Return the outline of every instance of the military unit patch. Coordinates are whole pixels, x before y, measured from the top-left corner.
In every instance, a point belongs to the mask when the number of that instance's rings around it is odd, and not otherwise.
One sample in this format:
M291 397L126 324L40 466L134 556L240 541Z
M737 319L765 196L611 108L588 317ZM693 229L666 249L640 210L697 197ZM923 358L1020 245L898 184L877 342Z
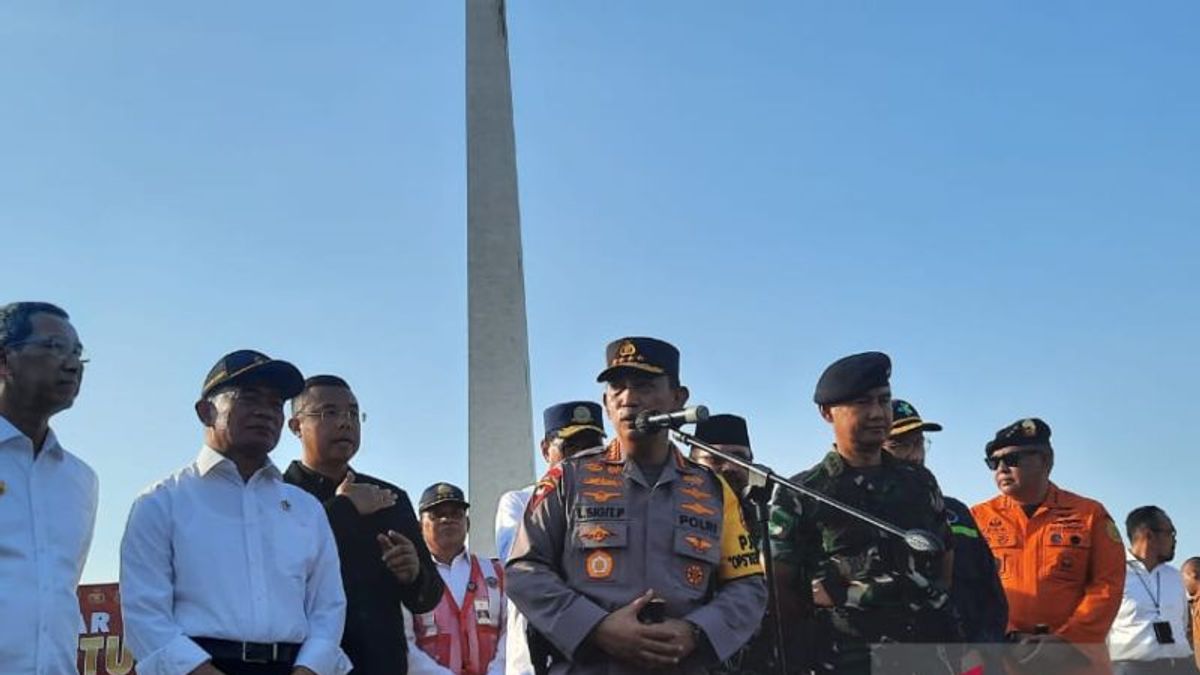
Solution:
M704 569L699 564L690 564L685 566L684 571L684 579L690 586L697 587L701 586L705 577Z
M683 539L690 547L698 553L704 553L712 548L713 544L710 542L696 535L688 535Z
M610 531L601 526L597 526L597 527L585 530L580 533L579 538L595 542L602 542L615 535Z
M679 492L696 500L711 499L713 495L693 487L681 488Z
M582 480L583 484L588 485L608 487L619 487L622 485L622 481L616 479L604 477L589 477Z
M713 515L717 512L713 509L698 503L685 503L680 506L681 509L702 516L709 516Z
M612 499L618 498L623 495L619 492L614 492L602 490L591 490L589 491L583 491L582 494L599 503L604 503Z
M597 580L601 580L610 578L614 570L614 561L611 555L606 551L600 549L589 554L585 560L585 572L590 579Z

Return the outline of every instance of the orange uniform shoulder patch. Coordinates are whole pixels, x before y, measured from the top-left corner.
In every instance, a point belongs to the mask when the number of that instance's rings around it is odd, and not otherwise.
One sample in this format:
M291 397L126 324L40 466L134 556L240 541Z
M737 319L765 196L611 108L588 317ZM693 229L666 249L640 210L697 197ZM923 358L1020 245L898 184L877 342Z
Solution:
M603 580L611 577L614 570L614 561L612 555L606 551L602 550L596 550L589 554L585 560L585 573L590 579L597 580Z
M617 479L600 476L595 477L589 477L582 480L583 484L587 485L607 487L620 487L623 482Z
M620 492L615 492L603 490L591 490L587 491L583 491L582 494L599 503L605 503L608 501L622 496Z
M705 492L694 487L688 487L680 489L680 493L688 496L696 500L701 500L710 499L714 496L711 493Z
M717 512L713 509L698 503L686 503L681 505L680 508L691 513L702 516L709 516L713 515Z

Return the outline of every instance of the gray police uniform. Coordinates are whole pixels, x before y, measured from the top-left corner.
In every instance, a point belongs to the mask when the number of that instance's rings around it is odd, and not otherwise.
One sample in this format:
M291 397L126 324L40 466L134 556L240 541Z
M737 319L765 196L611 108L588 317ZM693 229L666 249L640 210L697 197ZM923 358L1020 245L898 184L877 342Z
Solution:
M765 608L766 590L757 553L743 522L738 501L723 479L673 450L655 484L648 484L636 463L625 460L616 442L578 454L550 468L530 502L506 569L509 597L540 633L568 660L554 663L551 674L629 674L641 672L632 665L614 660L586 640L606 614L627 605L650 588L667 601L665 615L694 623L704 635L695 652L678 667L655 671L666 673L700 673L731 656L758 628Z

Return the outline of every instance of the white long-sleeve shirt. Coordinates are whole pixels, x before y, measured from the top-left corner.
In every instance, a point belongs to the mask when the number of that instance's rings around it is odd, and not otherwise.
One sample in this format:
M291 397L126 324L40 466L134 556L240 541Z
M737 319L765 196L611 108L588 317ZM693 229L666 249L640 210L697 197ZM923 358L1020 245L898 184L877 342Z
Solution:
M53 431L49 432L35 458L33 441L0 416L0 588L0 667L5 673L51 675L77 671L78 637L83 627L76 591L92 540L98 500L98 482L94 470L61 447Z
M536 486L530 485L525 488L504 493L498 503L495 524L495 538L499 559L503 562L507 562L508 556L522 522L525 510ZM527 621L510 600L507 606L508 612L505 642L507 675L533 675L534 671L526 637Z
M1115 661L1148 661L1170 658L1191 658L1192 651L1188 644L1187 598L1180 572L1170 564L1160 563L1148 572L1141 561L1127 551L1125 587L1121 603L1106 640L1111 658ZM1174 644L1158 644L1153 627L1154 622L1169 622Z
M190 638L202 637L249 642L302 644L296 663L322 675L345 675L351 664L340 648L346 606L336 545L322 505L308 493L283 481L279 469L269 461L244 482L233 462L206 446L193 463L147 489L134 501L121 545L120 585L125 634L141 675L181 675L208 660L209 655Z
M406 608L402 608L406 638L408 642L408 675L454 675L453 671L441 665L417 645L412 616ZM469 553L465 550L447 564L435 559L435 563L446 588L457 604L461 606L466 594L471 575L471 563ZM497 643L497 650L487 667L487 675L505 675L505 635L501 634ZM491 565L487 559L480 559L480 565ZM485 567L485 573L491 574Z

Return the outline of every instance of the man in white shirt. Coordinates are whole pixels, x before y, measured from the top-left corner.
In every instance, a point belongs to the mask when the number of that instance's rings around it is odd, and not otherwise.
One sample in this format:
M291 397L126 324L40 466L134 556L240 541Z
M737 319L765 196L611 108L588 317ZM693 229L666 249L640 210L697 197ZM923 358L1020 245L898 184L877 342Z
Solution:
M542 456L549 467L580 451L603 445L605 440L602 418L603 412L599 404L588 401L570 401L545 408L543 416L545 433L540 445ZM495 523L495 538L499 559L505 562L522 521L526 507L537 485L530 486L503 494L498 504ZM532 675L536 672L526 635L527 622L510 601L508 608L506 647L507 675ZM538 643L534 649L539 652L545 646Z
M83 627L76 590L92 539L98 499L98 480L93 470L61 446L48 421L57 413L71 407L80 389L84 366L82 347L66 312L48 303L18 302L0 306L0 582L3 609L0 613L0 668L4 673L50 675L76 672L78 637Z
M194 462L142 492L131 509L121 547L121 597L125 634L141 675L345 675L352 665L340 648L346 605L335 542L321 503L300 488L283 482L281 471L267 458L282 433L284 401L302 391L304 379L294 366L248 349L225 355L210 371L194 409L205 428L205 443Z
M467 512L469 506L461 489L448 483L435 483L423 492L418 506L423 536L445 585L442 601L431 612L413 615L405 610L405 629L409 647L408 675L505 675L505 602L503 567L497 560L481 559L468 551L465 544L470 524Z
M1131 544L1127 552L1124 592L1119 610L1106 639L1115 675L1136 675L1166 673L1195 672L1187 636L1187 600L1181 573L1168 563L1175 556L1176 532L1169 517L1157 506L1144 506L1133 510L1126 519L1126 532Z

